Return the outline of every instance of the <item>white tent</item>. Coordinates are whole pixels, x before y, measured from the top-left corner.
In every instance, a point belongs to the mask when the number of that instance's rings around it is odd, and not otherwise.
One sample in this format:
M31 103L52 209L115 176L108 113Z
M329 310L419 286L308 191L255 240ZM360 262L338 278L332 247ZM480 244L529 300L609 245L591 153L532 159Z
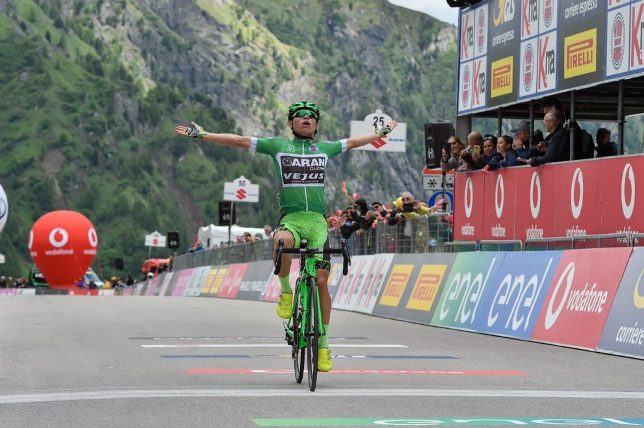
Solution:
M221 242L228 242L228 226L216 226L210 223L210 225L199 228L198 234L198 238L201 242L204 248L218 247ZM264 232L262 228L252 228L233 225L231 228L231 240L234 244L236 241L236 237L242 235L246 232L250 232L254 236L259 233L265 238Z

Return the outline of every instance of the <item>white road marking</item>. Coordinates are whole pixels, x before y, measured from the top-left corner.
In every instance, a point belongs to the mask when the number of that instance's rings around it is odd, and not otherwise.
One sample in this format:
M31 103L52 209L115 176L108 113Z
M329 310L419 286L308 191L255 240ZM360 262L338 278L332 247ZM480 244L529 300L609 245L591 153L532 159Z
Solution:
M579 391L502 389L498 390L460 389L319 389L313 394L303 394L304 388L280 389L223 389L178 389L156 390L113 390L109 389L92 391L66 391L46 393L0 395L0 404L8 404L117 399L191 398L232 397L294 397L303 398L308 397L316 399L323 397L473 397L539 398L554 399L644 399L644 392L620 391Z
M146 344L141 345L141 347L148 348L263 348L286 347L291 347L286 343L274 343L272 344ZM406 348L409 346L396 344L332 344L331 348Z

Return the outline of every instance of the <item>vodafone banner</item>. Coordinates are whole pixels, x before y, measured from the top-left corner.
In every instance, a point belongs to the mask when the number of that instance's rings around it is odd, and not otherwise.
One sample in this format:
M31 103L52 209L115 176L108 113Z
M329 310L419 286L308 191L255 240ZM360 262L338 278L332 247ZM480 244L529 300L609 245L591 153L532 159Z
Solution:
M454 217L454 239L460 241L488 239L519 239L553 237L564 237L621 232L634 233L644 231L644 184L644 154L607 159L557 163L535 168L521 166L485 174L480 171L455 174Z
M599 350L644 358L644 247L634 248L614 302L599 345Z
M592 350L596 349L618 288L623 273L633 248L603 248L592 249L564 251L532 336L532 340L574 346Z
M471 172L457 173L455 178L454 215L454 240L477 240L484 239L483 222L483 212L485 204L490 202L485 196L485 176L481 171Z

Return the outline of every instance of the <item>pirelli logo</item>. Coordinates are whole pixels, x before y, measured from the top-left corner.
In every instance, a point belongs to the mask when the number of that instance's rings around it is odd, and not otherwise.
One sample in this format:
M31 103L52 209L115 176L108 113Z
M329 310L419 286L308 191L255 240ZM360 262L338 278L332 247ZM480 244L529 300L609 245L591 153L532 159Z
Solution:
M566 37L564 41L564 79L566 79L594 72L597 70L597 28L589 30Z
M493 98L504 95L511 94L513 91L513 57L511 56L493 62L491 66L491 97Z

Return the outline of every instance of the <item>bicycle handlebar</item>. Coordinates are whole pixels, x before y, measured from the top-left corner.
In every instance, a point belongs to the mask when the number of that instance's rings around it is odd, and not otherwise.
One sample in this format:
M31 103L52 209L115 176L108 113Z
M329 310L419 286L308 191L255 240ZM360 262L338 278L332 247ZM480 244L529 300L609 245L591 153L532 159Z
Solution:
M281 269L281 258L282 254L299 254L299 256L321 254L341 254L343 258L343 274L345 277L348 273L348 266L351 265L351 260L347 247L346 240L342 239L341 242L341 248L332 248L320 250L318 249L310 249L306 247L307 241L302 238L300 248L284 248L284 240L279 240L276 252L275 267L274 274L278 274Z

